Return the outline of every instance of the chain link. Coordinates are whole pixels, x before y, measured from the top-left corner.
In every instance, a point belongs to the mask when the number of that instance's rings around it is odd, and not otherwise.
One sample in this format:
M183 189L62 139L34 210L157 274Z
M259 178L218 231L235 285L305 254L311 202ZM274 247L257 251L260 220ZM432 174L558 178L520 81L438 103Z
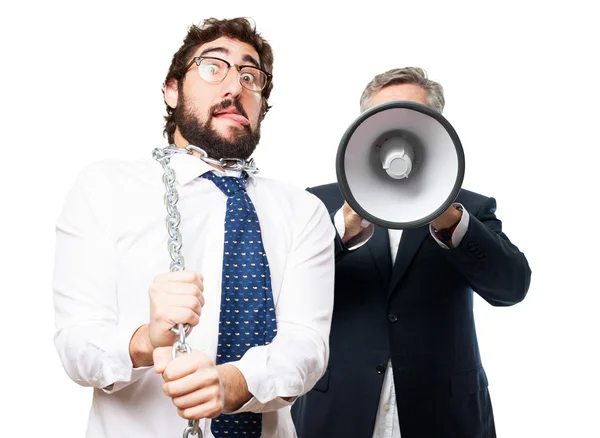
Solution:
M200 153L200 158L208 164L219 166L223 169L245 171L251 174L259 173L253 159L247 161L233 158L217 159L209 158L207 153L197 146L189 145L185 148L180 148L174 145L161 149L156 147L153 151L153 158L161 164L164 173L162 178L165 188L164 202L167 210L166 225L169 237L168 242L168 249L171 259L170 272L185 270L185 260L181 254L182 238L179 228L181 221L181 216L177 208L177 203L179 199L179 195L175 186L176 180L175 172L169 165L171 157L177 153L191 154L195 151ZM172 347L172 355L174 359L180 354L190 354L191 348L185 339L191 328L189 324L180 324L170 330L178 337ZM200 438L204 437L197 420L188 420L188 426L184 429L183 438L196 435Z

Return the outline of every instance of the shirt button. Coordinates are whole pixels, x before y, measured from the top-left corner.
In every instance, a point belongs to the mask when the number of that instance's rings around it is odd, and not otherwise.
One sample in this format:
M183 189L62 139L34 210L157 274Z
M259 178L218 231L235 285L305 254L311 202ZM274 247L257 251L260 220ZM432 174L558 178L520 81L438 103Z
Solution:
M380 364L376 366L376 370L378 374L384 374L386 369L386 367L384 365Z
M398 319L398 317L394 314L388 314L388 319L390 322L395 323Z

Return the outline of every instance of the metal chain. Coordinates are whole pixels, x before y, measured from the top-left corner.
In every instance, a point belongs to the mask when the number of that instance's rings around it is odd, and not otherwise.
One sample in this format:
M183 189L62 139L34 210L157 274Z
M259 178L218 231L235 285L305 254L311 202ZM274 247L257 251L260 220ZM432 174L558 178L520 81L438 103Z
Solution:
M166 190L164 201L167 211L166 224L169 237L168 242L168 249L171 259L170 272L185 270L185 260L181 254L182 238L179 228L181 217L177 207L179 195L175 186L176 178L175 171L169 165L171 157L177 153L184 153L191 154L195 151L201 154L200 158L209 164L232 170L243 170L254 175L259 171L255 164L253 158L247 161L233 158L217 159L209 158L207 153L197 146L189 145L185 148L180 148L174 145L161 149L156 147L153 151L153 158L161 164L164 172L162 179ZM172 347L172 355L174 359L181 353L189 354L192 350L185 338L190 332L189 324L180 324L170 330L178 337ZM188 420L188 426L184 429L183 438L187 438L191 435L198 435L198 438L203 437L198 420Z

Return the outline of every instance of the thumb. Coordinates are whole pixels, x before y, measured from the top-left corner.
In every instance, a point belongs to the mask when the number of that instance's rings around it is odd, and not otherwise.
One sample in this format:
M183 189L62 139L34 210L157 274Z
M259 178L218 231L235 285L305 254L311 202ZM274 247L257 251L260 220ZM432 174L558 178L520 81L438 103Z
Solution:
M172 347L167 346L165 347L161 347L154 349L153 354L154 367L154 371L158 374L162 374L165 370L167 366L172 360Z

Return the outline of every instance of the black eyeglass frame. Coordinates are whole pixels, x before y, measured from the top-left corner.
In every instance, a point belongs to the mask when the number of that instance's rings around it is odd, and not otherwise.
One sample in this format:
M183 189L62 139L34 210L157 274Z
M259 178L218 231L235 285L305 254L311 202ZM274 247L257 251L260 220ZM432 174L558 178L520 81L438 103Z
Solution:
M258 92L262 92L269 84L273 76L269 73L262 69L253 65L246 64L244 65L232 64L227 61L217 57L213 57L209 56L207 57L201 56L203 57L195 57L190 61L185 70L187 72L194 63L198 68L202 60L207 59L212 59L220 61L227 65L227 72L220 81L213 81L215 82L205 81L211 83L220 83L226 78L230 68L233 66L240 74L242 69L247 67L255 69L261 72L266 76L266 80L264 86L258 90L254 90L247 88L240 80L240 84L246 89L250 91ZM205 79L201 75L200 76L204 81Z

